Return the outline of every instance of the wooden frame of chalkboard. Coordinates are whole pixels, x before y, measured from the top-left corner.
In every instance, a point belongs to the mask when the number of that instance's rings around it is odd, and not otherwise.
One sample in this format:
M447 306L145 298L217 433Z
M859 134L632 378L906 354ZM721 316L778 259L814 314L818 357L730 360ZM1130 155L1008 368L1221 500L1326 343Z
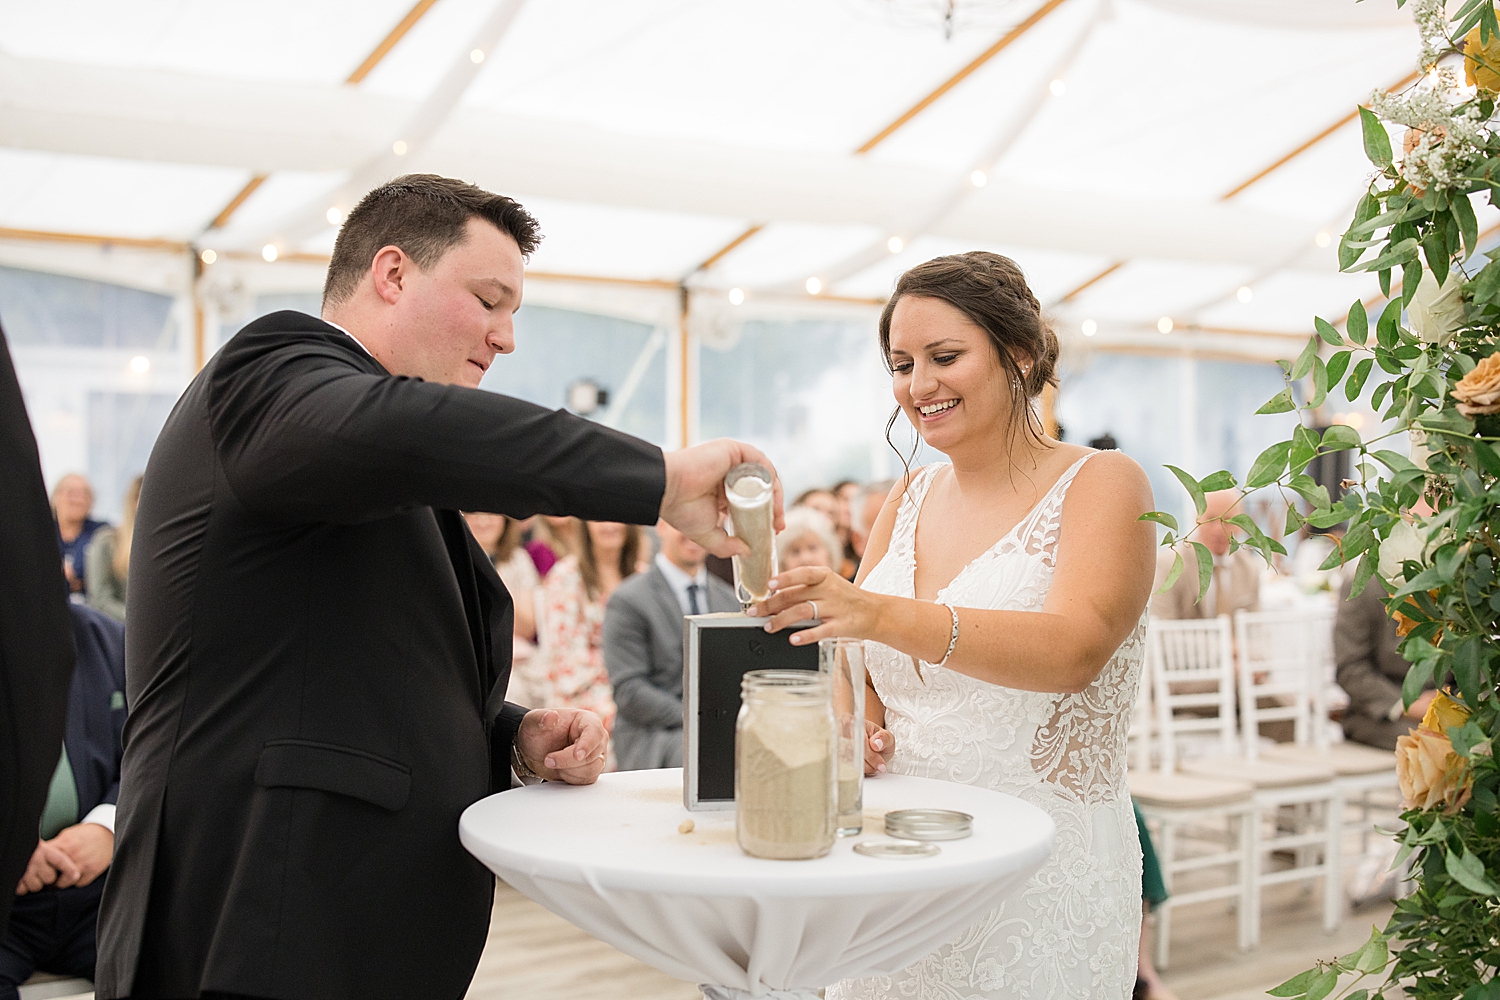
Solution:
M772 635L762 628L769 619L730 613L685 617L684 632L683 734L684 742L684 805L691 811L733 809L734 801L735 727L741 702L741 680L747 671L763 669L819 670L818 645L794 646L788 640L792 633L817 624L807 620Z

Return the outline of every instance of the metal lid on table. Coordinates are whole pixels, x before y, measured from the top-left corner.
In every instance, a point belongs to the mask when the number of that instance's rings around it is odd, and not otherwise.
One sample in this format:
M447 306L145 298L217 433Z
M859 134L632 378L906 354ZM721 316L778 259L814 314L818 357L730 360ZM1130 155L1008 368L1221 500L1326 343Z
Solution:
M880 841L862 841L853 845L853 852L868 856L887 859L904 859L935 856L942 850L934 844L917 842L909 840L882 840Z
M923 841L939 841L963 839L972 835L973 815L951 810L923 808L889 811L884 816L885 832L892 837L908 840Z

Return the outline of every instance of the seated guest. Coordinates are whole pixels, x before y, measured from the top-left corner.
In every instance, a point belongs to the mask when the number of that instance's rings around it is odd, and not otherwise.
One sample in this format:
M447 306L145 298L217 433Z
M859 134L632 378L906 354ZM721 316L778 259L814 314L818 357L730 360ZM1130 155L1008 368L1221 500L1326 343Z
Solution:
M532 650L536 631L534 592L540 580L532 558L522 546L523 523L501 514L468 512L464 516L471 532L480 546L487 554L513 599L515 652L517 658L528 656Z
M19 988L35 971L93 979L95 970L95 925L105 880L102 876L113 860L115 805L118 797L125 707L124 627L89 607L70 605L77 657L70 689L63 746L42 814L39 839L23 877L14 890L16 898L0 944L0 1000L17 1000Z
M855 562L844 558L844 539L838 532L841 505L835 493L831 490L813 489L804 492L797 500L794 506L810 508L822 514L828 519L830 527L839 542L832 564L825 564L834 569L846 579L853 579L857 568Z
M1170 551L1164 549L1158 557L1157 587L1163 582L1174 561L1174 551L1182 554L1184 565L1180 577L1167 591L1152 595L1150 606L1151 616L1167 619L1204 619L1232 615L1239 610L1258 611L1261 572L1264 562L1254 550L1243 548L1230 554L1230 530L1216 518L1241 512L1233 508L1239 498L1237 491L1227 490L1208 494L1206 508L1193 539L1203 543L1213 555L1214 565L1210 585L1202 600L1198 600L1197 549L1183 542Z
M602 654L602 633L606 603L623 580L637 573L641 541L640 527L613 522L580 522L587 529L580 531L580 552L563 557L551 570L542 583L541 619L538 623L538 650L525 665L517 664L510 679L515 698L530 708L579 708L594 711L611 730L616 713L612 689Z
M895 483L894 479L868 484L861 487L851 506L851 545L855 553L857 561L862 560L869 535Z
M1396 651L1401 641L1397 622L1388 615L1379 583L1372 580L1357 598L1349 599L1353 581L1344 583L1333 637L1338 685L1349 695L1350 703L1341 724L1348 740L1394 752L1398 739L1419 723L1436 694L1431 684L1407 710L1402 703L1402 687L1410 664Z
M118 528L104 526L97 531L86 552L86 604L123 623L125 619L127 581L134 524L143 478L138 476L131 481L124 495L121 523Z
M90 518L94 502L94 493L87 479L81 474L74 473L63 476L54 487L52 495L52 509L58 532L58 541L64 565L64 570L71 592L80 595L86 594L86 551L96 532L108 523Z
M857 568L859 558L852 545L852 509L860 490L860 484L851 480L841 480L830 488L838 502L838 508L835 528L843 546L843 558L846 566ZM853 579L852 573L849 578Z
M533 518L532 538L525 543L525 549L531 557L539 577L546 577L555 564L568 554L577 554L581 546L581 522L571 517L547 515Z
M683 617L687 615L741 610L732 586L709 574L704 566L706 551L663 520L656 528L661 547L649 569L622 583L608 602L603 629L603 652L617 707L613 744L620 770L682 766Z
M779 568L784 571L809 566L836 569L840 566L842 550L830 519L818 510L804 506L796 506L785 512L785 528L776 536L776 548Z

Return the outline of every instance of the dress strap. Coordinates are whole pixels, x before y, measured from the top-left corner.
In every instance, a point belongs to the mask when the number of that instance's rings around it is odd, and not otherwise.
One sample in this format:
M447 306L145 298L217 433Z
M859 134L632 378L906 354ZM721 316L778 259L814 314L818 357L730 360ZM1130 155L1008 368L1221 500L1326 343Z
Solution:
M1100 452L1092 451L1077 460L1062 474L1028 516L1027 522L1018 534L1026 551L1041 555L1049 565L1054 562L1057 538L1060 533L1061 509L1067 490L1084 464Z

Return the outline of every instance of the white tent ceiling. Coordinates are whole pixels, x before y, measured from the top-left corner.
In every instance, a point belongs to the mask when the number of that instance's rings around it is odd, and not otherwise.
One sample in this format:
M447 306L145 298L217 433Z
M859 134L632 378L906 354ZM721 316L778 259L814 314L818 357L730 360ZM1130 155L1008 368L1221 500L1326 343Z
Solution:
M982 246L1016 257L1074 339L1086 318L1099 328L1089 346L1283 356L1314 313L1341 317L1354 297L1375 295L1373 279L1338 274L1327 234L1339 232L1368 172L1356 125L1347 123L1230 199L1224 195L1347 116L1372 90L1408 76L1418 44L1408 16L1388 0L974 0L951 38L911 17L924 0L432 0L408 0L269 0L256 4L0 0L0 260L84 258L95 250L48 245L18 230L178 242L217 250L223 267L257 268L258 281L313 288L335 231L324 216L383 178L414 169L456 175L521 198L539 217L547 238L531 264L533 274L659 282L663 299L685 281L707 299L739 286L756 306L795 310L817 305L803 285L819 276L823 299L879 300L902 269L936 254ZM860 147L1009 33L1014 40L866 153ZM422 14L359 83L345 83L401 21ZM220 230L210 225L255 176L267 175ZM705 270L699 266L753 226L763 227ZM590 281L580 294L602 309L610 286ZM141 264L136 284L161 284L163 269ZM280 264L241 264L272 243ZM619 284L622 307L641 290Z

